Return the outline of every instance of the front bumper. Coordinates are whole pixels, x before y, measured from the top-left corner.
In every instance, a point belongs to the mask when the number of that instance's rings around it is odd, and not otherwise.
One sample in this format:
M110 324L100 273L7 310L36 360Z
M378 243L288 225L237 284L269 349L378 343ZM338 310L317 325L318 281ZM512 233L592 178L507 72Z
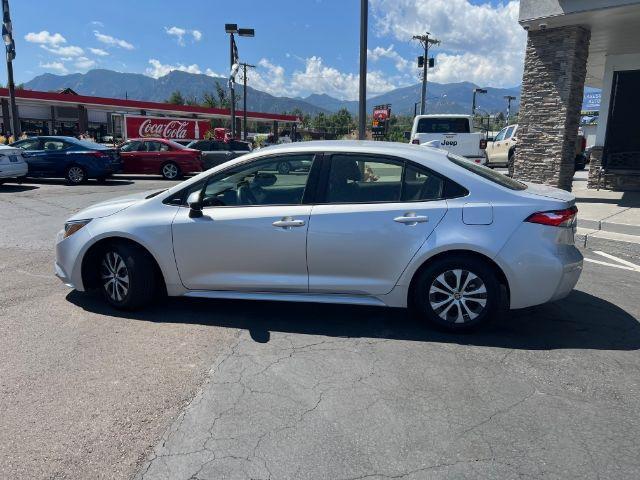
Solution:
M87 225L69 237L64 238L64 231L59 231L56 238L55 251L56 255L54 267L55 274L63 283L69 287L80 291L84 291L82 279L82 259L91 236L88 225Z

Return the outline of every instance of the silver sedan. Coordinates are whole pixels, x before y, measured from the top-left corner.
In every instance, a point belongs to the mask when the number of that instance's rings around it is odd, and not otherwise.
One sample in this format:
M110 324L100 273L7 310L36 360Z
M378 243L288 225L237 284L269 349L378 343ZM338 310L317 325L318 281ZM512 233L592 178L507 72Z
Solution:
M397 143L340 141L297 143L266 148L216 167L167 190L120 198L88 208L69 219L57 238L55 270L58 278L76 290L100 289L111 306L126 309L140 308L152 301L158 289L172 296L341 303L412 308L425 319L449 330L464 330L484 324L504 308L518 309L561 299L573 289L582 271L582 256L574 244L577 211L573 194L550 187L520 182L441 150ZM308 162L311 168L285 172L278 166L285 162Z

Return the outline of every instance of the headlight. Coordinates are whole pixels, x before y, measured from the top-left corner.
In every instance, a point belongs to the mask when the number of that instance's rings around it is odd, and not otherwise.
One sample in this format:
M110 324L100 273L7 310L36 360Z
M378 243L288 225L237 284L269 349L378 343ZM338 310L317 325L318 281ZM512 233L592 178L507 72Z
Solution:
M91 219L85 219L83 220L77 220L66 222L64 226L64 238L66 238L77 232L91 221Z

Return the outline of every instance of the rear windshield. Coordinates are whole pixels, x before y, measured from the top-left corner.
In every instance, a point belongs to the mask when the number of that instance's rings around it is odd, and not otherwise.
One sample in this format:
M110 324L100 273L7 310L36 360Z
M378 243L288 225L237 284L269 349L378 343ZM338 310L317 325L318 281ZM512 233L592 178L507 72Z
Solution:
M512 190L524 190L528 187L526 185L487 167L480 165L465 158L454 154L448 154L448 159L455 164L494 183Z
M469 119L465 118L422 118L418 120L417 133L470 133Z

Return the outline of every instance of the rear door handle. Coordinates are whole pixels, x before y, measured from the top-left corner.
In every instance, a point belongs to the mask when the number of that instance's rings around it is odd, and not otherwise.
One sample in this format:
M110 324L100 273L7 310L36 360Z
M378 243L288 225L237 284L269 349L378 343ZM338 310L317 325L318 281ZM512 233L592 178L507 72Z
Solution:
M418 215L414 212L407 212L405 215L394 218L394 221L400 223L411 226L419 223L423 223L428 221L428 216Z
M305 220L294 219L293 217L283 217L281 220L273 222L273 226L285 229L289 229L295 227L301 227L305 225Z

